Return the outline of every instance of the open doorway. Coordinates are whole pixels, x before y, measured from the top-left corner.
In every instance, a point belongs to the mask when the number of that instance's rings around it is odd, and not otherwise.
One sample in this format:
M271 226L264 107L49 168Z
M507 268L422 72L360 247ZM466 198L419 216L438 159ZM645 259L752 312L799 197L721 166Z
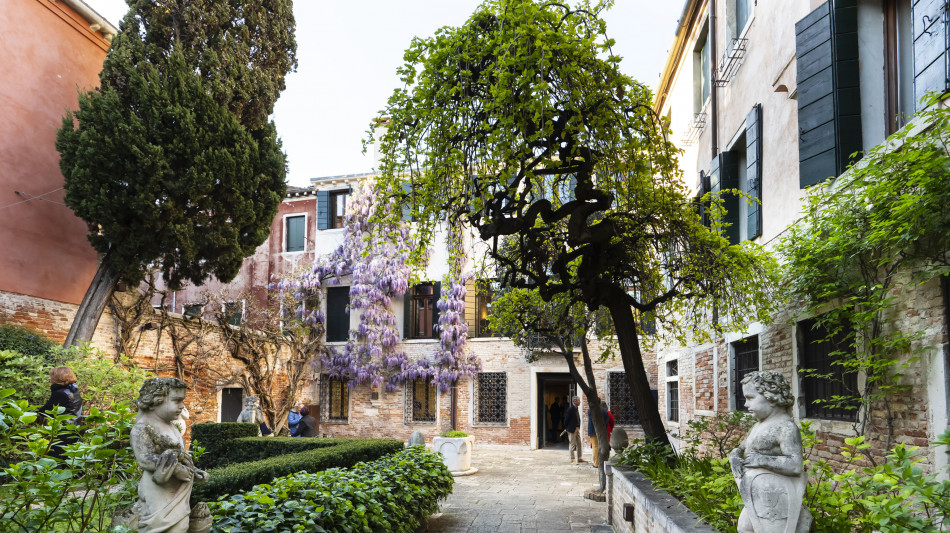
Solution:
M563 430L562 420L564 411L570 404L570 398L576 395L576 385L569 373L537 373L538 385L538 416L536 417L538 441L538 448L562 448L567 449L567 437L560 435ZM555 415L552 420L552 406Z

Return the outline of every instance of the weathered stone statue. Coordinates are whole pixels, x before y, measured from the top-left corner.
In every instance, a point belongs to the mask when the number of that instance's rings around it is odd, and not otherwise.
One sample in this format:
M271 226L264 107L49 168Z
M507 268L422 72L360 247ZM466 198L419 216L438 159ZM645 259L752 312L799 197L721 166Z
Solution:
M259 396L247 396L244 400L244 408L239 414L236 421L240 423L253 423L259 426L265 419L260 404ZM258 436L260 436L261 432L259 427L258 432Z
M811 512L802 504L807 478L804 468L800 430L789 414L789 408L794 402L789 383L781 373L772 371L752 372L741 381L747 408L759 420L750 430L742 444L730 453L729 459L744 505L738 521L738 532L743 533L805 533L810 529L813 519Z
M195 467L190 453L185 449L181 434L173 424L182 412L186 389L185 383L177 378L160 377L146 380L141 389L139 398L135 402L139 409L137 420L131 431L131 443L135 457L143 473L138 485L138 500L122 517L123 523L142 533L206 533L211 528L211 516L206 504L202 502L192 509L189 502L194 482L208 481L208 474Z

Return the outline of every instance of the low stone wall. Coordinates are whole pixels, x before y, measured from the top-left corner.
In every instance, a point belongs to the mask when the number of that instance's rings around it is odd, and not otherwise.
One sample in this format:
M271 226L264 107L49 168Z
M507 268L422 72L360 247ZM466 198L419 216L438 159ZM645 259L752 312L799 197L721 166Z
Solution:
M608 522L616 533L716 533L715 529L705 523L696 515L670 494L655 489L650 481L637 471L628 468L615 466L612 460L607 462L607 484ZM633 522L624 519L624 509L627 504L633 505Z

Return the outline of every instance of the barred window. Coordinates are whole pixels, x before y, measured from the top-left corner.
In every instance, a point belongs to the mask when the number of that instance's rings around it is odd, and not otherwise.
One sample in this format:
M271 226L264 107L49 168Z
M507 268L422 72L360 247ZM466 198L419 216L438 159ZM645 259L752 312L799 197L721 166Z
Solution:
M324 414L325 420L335 422L348 422L349 389L344 379L330 377L324 374L321 379L322 399L323 407L321 410Z
M856 372L839 364L848 354L853 352L853 335L843 327L831 332L824 324L812 319L799 322L800 338L803 344L800 350L801 358L801 369L810 371L812 375L803 375L801 379L802 390L805 401L806 417L812 418L854 421L857 410L849 407L859 405L857 400L843 401L837 406L826 403L836 397L856 397L858 393Z
M742 389L742 379L751 372L759 371L759 347L758 336L752 336L732 344L734 354L733 375L733 389L735 408L736 411L746 411L745 398Z
M425 379L416 379L406 384L406 398L405 419L406 423L435 423L437 418L437 398L435 385L431 378Z
M476 423L483 424L507 424L507 376L505 372L482 372L477 375L475 385L474 410Z
M625 372L621 371L619 372L609 372L607 384L607 397L609 408L614 417L616 425L640 425L639 415L626 380Z

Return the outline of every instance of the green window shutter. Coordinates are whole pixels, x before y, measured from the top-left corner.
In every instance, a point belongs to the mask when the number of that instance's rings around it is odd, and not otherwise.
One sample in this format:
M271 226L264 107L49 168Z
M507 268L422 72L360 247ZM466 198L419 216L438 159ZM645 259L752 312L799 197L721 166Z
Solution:
M948 49L950 45L948 38L947 0L915 0L912 5L914 69L914 87L915 111L923 108L920 100L926 93L934 91L945 92L950 88L950 81L948 81Z
M285 252L299 252L305 250L305 225L306 217L302 215L300 216L291 216L286 218L286 235Z
M738 158L734 152L721 152L711 163L710 178L710 192L720 193L723 200L723 207L725 211L722 221L725 227L722 233L731 244L738 244L740 223L739 212L739 205L740 197L732 193L721 192L730 189L738 189L739 185L738 174Z
M440 315L437 304L441 297L441 282L433 282L432 301L432 322L433 326L432 337L436 339L440 339L440 332L437 327Z
M330 216L329 191L317 191L317 230L325 230L330 228Z
M756 104L748 115L746 121L746 152L747 166L746 193L753 199L753 203L748 206L746 225L747 231L747 238L751 240L761 235L762 231L762 213L761 209L762 191L762 168L761 164L762 154L761 136L762 132L762 104Z
M832 9L830 2L824 4L796 23L796 45L798 100L800 184L803 188L840 174L846 169L852 155L862 149L860 88L858 61L857 10L856 0L838 0Z

